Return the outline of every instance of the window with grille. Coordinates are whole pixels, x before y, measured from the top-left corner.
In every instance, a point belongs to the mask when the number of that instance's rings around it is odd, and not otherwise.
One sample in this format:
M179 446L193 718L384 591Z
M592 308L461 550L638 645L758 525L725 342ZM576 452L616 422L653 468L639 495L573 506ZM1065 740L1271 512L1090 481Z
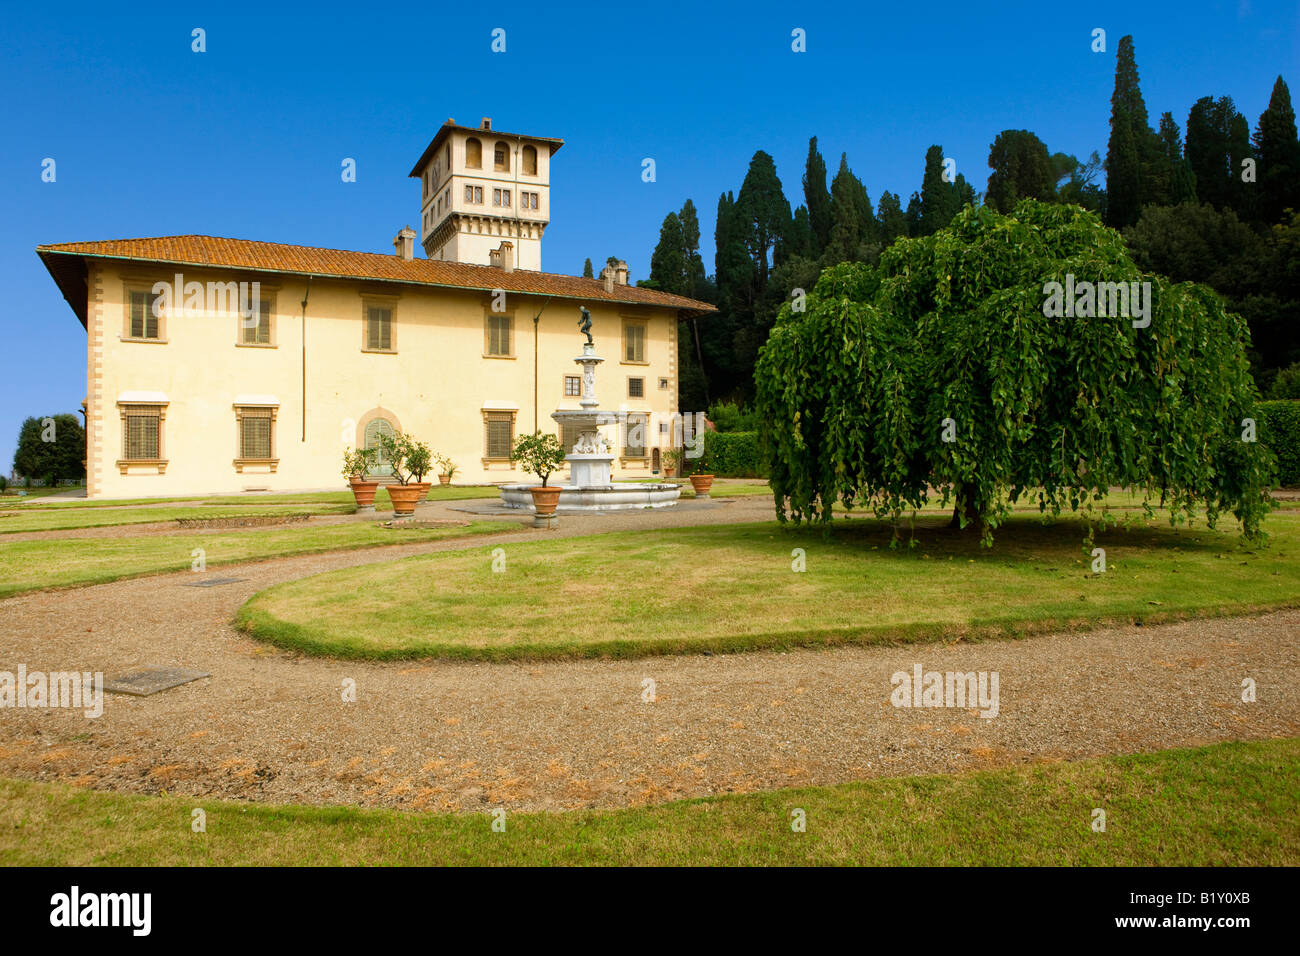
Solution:
M644 397L644 378L638 377L628 378L628 396L631 398L640 398Z
M243 344L269 345L271 341L271 303L269 299L261 299L258 303L256 316L252 317L241 316L241 332Z
M637 414L628 414L626 422L626 433L624 451L624 457L645 457L646 435L648 427L648 416Z
M625 361L641 363L645 361L645 351L646 329L644 324L629 323L624 326L625 354Z
M499 206L510 207L512 203L512 191L509 189L493 189L493 206Z
M486 435L486 457L490 459L505 460L510 458L513 447L513 413L486 413L485 417Z
M123 410L123 459L133 461L155 461L160 459L161 437L161 406L133 406Z
M272 430L273 426L273 410L268 407L244 407L239 410L238 418L239 426L239 458L247 460L270 460L273 456Z
M129 337L139 339L160 339L160 329L159 320L154 308L159 296L149 292L133 291L130 294L130 324Z
M494 149L494 169L498 171L509 171L510 167L509 160L509 154L507 146L503 143L497 143Z
M489 314L487 321L487 354L493 356L512 356L512 317L508 315Z
M465 186L465 202L475 204L483 204L483 188L475 186Z
M377 307L367 307L367 348L373 350L392 350L392 309Z
M564 393L566 397L580 397L581 393L581 380L579 376L573 375L566 375L564 378Z

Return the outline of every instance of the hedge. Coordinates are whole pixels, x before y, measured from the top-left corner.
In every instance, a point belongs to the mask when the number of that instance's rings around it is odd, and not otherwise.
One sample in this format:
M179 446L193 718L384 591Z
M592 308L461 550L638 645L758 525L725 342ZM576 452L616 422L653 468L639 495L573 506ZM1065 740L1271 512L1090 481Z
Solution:
M1260 401L1259 408L1258 438L1261 444L1272 451L1278 458L1277 479L1279 485L1288 487L1300 485L1300 400Z
M768 471L760 450L757 432L728 432L708 431L704 437L704 450L701 466L697 471L706 471L720 477L767 477Z

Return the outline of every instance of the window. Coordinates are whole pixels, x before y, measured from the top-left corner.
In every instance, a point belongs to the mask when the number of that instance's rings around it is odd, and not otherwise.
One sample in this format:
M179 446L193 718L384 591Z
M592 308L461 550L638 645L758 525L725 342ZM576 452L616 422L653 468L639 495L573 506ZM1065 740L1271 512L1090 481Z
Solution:
M537 152L534 146L528 145L523 148L522 155L522 172L526 175L537 175Z
M366 306L366 349L374 351L393 351L392 326L392 309L386 307Z
M478 169L482 168L482 144L477 138L469 138L466 142L466 164L467 168L471 168Z
M501 206L510 207L512 203L511 189L493 189L493 206Z
M644 378L638 377L630 377L628 380L628 398L643 398L645 393L644 384Z
M382 478L391 477L392 473L392 464L385 456L382 440L382 436L396 436L397 430L391 422L382 418L377 418L366 424L363 435L365 448L371 450L375 453L366 476Z
M273 406L235 406L238 433L237 456L234 463L237 471L242 471L247 464L270 465L273 472L277 461L274 454L274 426L277 409Z
M581 394L581 380L580 376L574 375L566 375L564 378L564 393L566 397L579 397Z
M508 314L489 313L486 320L485 333L485 355L499 357L513 357L512 344L513 334L513 316Z
M660 377L658 380L658 386L660 390L666 390L670 387L670 382L669 378L665 377Z
M482 187L470 186L465 186L465 199L466 203L483 204L483 191Z
M507 145L503 142L497 142L494 148L494 171L510 171L509 149Z
M520 203L520 207L524 209L538 209L539 194L535 192L526 192L521 192Z
M163 406L157 405L122 406L123 436L123 460L130 461L155 462L161 459L162 438L161 425L163 418Z
M503 461L509 460L513 449L513 436L514 412L493 412L484 412L485 424L485 458L492 460Z
M150 292L138 291L131 291L129 295L129 322L128 337L134 339L161 340L160 320L155 307L159 296Z
M624 362L645 364L646 325L640 322L624 321Z
M256 316L246 317L240 314L240 344L247 345L271 345L271 322L272 304L270 299L259 299Z
M645 457L646 435L648 428L648 415L640 414L628 414L626 421L626 431L623 457Z

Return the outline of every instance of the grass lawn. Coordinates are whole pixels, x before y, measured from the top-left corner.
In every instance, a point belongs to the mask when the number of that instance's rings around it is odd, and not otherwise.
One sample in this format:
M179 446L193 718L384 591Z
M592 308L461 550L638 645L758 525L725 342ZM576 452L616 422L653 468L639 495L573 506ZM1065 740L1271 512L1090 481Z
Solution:
M193 549L204 548L207 567L244 561L330 551L414 543L418 541L519 530L517 521L476 521L465 527L389 530L370 523L344 524L320 527L306 525L278 530L249 529L200 534L77 539L56 539L0 543L0 599L29 590L96 584L141 575L190 569Z
M632 532L507 545L505 573L495 573L487 550L433 554L313 576L271 587L252 598L238 614L239 624L260 639L315 654L377 659L433 656L490 659L729 651L823 643L856 643L1007 636L1116 620L1154 621L1300 605L1300 512L1276 512L1267 522L1271 546L1246 547L1228 521L1218 531L1177 529L1132 515L1133 526L1098 533L1097 544L1106 549L1107 571L1096 576L1078 521L1016 517L998 531L993 549L980 548L977 534L947 532L941 515L918 521L916 547L889 548L890 530L875 518L835 521L830 531L782 528L773 522ZM806 572L793 572L792 551L805 551ZM407 586L395 591L390 584L396 569L406 571Z
M953 776L914 777L695 800L628 810L507 814L505 832L492 832L490 813L447 814L247 804L173 796L148 797L78 790L66 785L0 779L0 865L184 866L189 865L789 865L1296 866L1300 859L1300 741L1288 739L1030 766ZM205 809L207 833L191 833L191 811ZM1106 832L1091 831L1093 808L1106 810ZM806 833L791 831L794 809L806 811Z
M284 504L354 504L354 496L350 490L320 492L252 493L240 495L148 498L128 499L63 499L44 501L31 500L32 508L25 508L28 499L12 497L0 497L0 510L17 509L43 512L52 510L110 508L178 503L225 506L231 505L257 507ZM499 489L494 485L473 486L452 485L444 486L435 483L425 498L431 501L497 497ZM391 505L385 488L380 487L375 503L381 509Z
M51 513L28 508L25 512L0 514L0 535L24 532L48 531L172 521L177 518L200 518L247 517L259 515L311 514L315 515L350 514L356 512L354 503L338 504L299 503L295 504L274 504L253 508L176 506L152 507L130 507L114 509L54 509Z

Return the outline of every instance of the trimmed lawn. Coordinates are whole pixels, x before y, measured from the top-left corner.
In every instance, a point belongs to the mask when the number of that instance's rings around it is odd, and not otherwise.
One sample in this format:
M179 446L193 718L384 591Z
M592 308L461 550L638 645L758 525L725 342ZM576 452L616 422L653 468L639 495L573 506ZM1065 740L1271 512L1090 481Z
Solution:
M274 505L245 509L226 507L132 507L116 509L57 509L50 513L37 512L34 508L25 512L0 515L0 535L24 532L48 531L173 521L177 518L201 518L248 517L266 515L310 514L314 515L351 514L355 512L355 504L324 504L303 503L291 505Z
M257 638L312 654L374 659L433 657L496 659L735 651L828 643L859 643L1008 636L1115 621L1148 622L1300 605L1300 512L1276 512L1267 522L1272 544L1261 549L1243 544L1230 520L1218 530L1176 528L1132 514L1129 524L1098 533L1096 544L1106 549L1107 571L1094 575L1079 521L1015 517L998 531L993 549L980 548L977 534L946 531L942 515L917 521L917 546L890 548L890 528L873 518L836 521L829 530L784 528L773 522L617 533L506 545L505 572L495 573L487 549L416 556L397 562L340 570L277 585L255 595L238 613L239 625ZM406 586L396 592L389 586L395 571L405 572ZM803 549L806 571L794 573L794 549Z
M518 522L476 521L465 527L389 530L370 523L346 524L321 527L302 526L277 530L244 529L225 532L110 538L36 540L0 544L0 599L31 590L97 584L137 576L190 569L193 549L203 548L208 568L245 561L331 551L415 543L421 541L519 530Z
M49 510L109 508L176 503L215 505L258 506L301 503L354 505L354 496L350 490L320 492L253 493L241 495L88 500L82 499L63 499L41 503L30 510L43 512ZM480 486L442 485L435 483L425 498L430 501L455 500L498 496L499 488L491 485ZM26 499L13 497L0 497L0 510L15 508L23 510ZM389 504L385 489L380 487L375 503L383 510L384 505Z
M1300 865L1300 740L1285 739L1013 768L955 776L914 777L694 800L628 810L506 814L506 832L493 833L491 814L420 814L391 811L246 804L179 796L146 797L80 790L64 785L0 778L0 864L8 866L367 865L806 865L1267 866ZM205 809L207 833L191 833L191 811ZM1106 810L1106 832L1091 831L1093 808ZM806 812L806 833L791 831L792 810Z

